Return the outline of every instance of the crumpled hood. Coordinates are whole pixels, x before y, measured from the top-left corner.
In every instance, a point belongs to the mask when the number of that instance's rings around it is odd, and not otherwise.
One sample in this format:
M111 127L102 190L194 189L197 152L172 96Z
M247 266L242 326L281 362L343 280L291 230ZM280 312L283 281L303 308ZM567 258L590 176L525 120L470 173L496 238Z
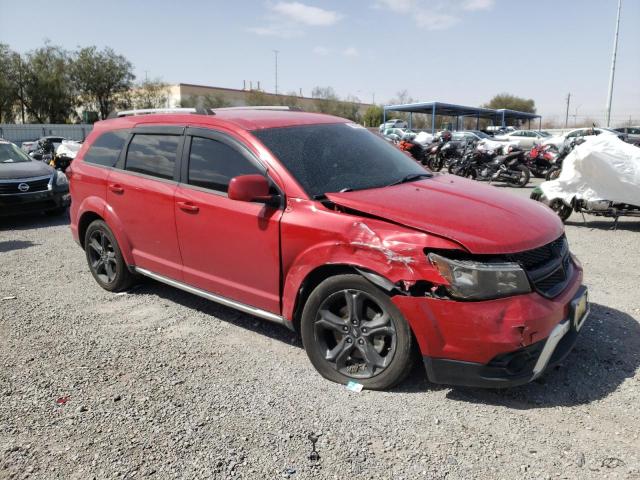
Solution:
M39 177L53 174L55 170L51 167L40 161L30 161L28 162L4 163L0 163L0 179L6 180L15 179L23 179L31 177Z
M449 175L437 175L431 178L389 187L348 192L327 194L328 199L338 205L358 211L452 240L462 245L473 254L502 254L519 252L539 247L558 238L563 232L562 222L550 209L538 202L521 198L475 181Z

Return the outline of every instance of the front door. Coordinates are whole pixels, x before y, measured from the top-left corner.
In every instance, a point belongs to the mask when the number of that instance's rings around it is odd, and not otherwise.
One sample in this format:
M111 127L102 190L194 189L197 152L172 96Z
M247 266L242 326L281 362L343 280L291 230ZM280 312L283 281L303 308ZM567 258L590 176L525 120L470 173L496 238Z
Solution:
M177 188L175 198L175 217L183 264L184 281L189 284L236 301L274 313L280 313L280 260L279 227L282 210L259 203L230 200L226 195L230 178L245 174L261 174L266 176L266 172L255 157L239 142L223 134L204 129L187 129L184 159L180 183Z
M174 197L177 186L177 158L182 149L184 127L165 127L153 129L145 128L135 129L124 159L124 163L111 171L107 180L107 200L109 207L113 209L114 219L126 236L131 247L135 265L167 277L182 280L182 267L175 225Z

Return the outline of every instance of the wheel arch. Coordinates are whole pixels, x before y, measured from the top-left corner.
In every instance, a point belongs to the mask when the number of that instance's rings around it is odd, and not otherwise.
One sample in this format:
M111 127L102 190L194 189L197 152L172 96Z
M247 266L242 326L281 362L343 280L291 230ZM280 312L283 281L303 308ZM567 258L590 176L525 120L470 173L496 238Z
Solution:
M92 222L96 220L100 220L104 221L104 218L95 212L93 211L85 211L79 219L78 224L78 238L80 246L84 249L85 247L85 240L86 232L89 226Z
M297 291L292 313L291 318L295 331L299 333L302 313L307 300L312 291L325 280L338 275L349 274L356 274L361 276L369 281L374 285L386 291L391 291L395 286L392 281L380 274L363 267L352 264L326 264L318 266L309 272L302 281Z

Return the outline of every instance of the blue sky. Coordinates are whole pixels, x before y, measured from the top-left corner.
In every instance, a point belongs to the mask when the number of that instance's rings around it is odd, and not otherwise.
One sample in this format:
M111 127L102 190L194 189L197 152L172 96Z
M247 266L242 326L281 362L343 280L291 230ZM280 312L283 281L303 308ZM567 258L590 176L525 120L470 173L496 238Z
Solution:
M369 0L316 0L190 1L78 1L0 0L0 40L21 53L40 46L46 38L69 49L85 45L110 46L133 61L137 77L159 77L170 83L182 82L241 88L243 80L260 81L263 89L274 90L274 49L279 50L279 90L309 93L314 86L332 86L341 96L354 95L365 101L386 102L405 88L414 99L477 105L487 101L496 93L507 92L534 99L542 115L564 119L566 93L572 92L571 122L577 106L578 118L588 116L600 120L604 114L615 23L617 0ZM623 0L623 4L612 116L617 123L633 118L640 122L640 0Z

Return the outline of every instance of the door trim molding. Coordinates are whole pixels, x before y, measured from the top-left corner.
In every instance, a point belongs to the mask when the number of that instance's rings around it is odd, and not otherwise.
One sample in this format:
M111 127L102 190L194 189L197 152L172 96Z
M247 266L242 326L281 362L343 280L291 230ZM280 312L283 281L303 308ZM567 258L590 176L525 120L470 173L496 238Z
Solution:
M190 285L178 281L139 267L134 267L135 272L165 284L169 285L187 292L235 309L285 326L291 329L293 328L291 322L286 321L282 316L263 310L259 308L241 303L222 296L217 295Z

